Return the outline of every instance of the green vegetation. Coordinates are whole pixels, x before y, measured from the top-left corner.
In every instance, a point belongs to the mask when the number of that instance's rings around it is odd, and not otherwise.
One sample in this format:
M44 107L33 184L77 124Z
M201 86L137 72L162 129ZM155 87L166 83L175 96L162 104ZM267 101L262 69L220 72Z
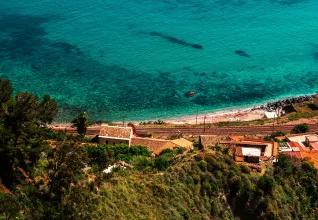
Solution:
M182 148L163 150L158 157L152 157L150 152L146 147L121 145L117 146L82 146L83 137L76 137L60 132L54 132L46 127L53 120L57 110L56 102L46 95L42 100L31 93L18 93L13 97L10 82L0 78L0 171L1 183L10 190L10 193L0 192L0 219L143 219L318 219L318 175L311 162L280 155L276 164L268 168L263 176L253 172L245 165L235 163L227 150L216 146L209 152L192 151L185 154ZM120 160L130 163L125 168L117 167L110 173L101 172L105 168L116 163Z
M296 133L294 134L300 133L304 133L309 132L309 128L308 124L304 123L303 124L299 124L295 126L292 130L292 133Z
M279 140L275 137L284 136L287 134L287 133L283 131L274 131L276 132L272 132L271 135L268 135L264 137L264 140L268 141L272 141L273 140L277 142L279 142Z
M221 127L228 126L240 126L257 125L264 125L264 124L272 121L269 119L257 119L259 120L243 121L227 121L219 122L218 121L217 126Z
M88 117L86 113L87 112L84 112L82 113L77 116L71 121L72 125L72 126L77 128L77 131L80 135L85 136L86 132L87 132L88 122Z

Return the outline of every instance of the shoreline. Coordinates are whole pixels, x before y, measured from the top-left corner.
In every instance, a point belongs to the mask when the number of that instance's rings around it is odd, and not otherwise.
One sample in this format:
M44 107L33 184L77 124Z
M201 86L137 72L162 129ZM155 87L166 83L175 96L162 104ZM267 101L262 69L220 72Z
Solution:
M188 124L194 124L207 123L217 123L223 121L250 121L254 120L263 119L266 111L274 111L278 108L280 108L287 104L294 103L298 103L312 100L313 94L308 95L292 96L287 96L283 98L280 98L250 107L246 107L220 110L221 111L213 111L202 114L194 115L187 115L179 117L174 117L162 119L165 122L169 124L179 125ZM57 122L51 124L50 127L71 127L71 123L61 123ZM127 121L126 123L130 122L138 126L142 122L146 122L150 121L154 122L159 119L148 119L150 120L145 120ZM112 123L114 124L121 125L123 122L117 121Z

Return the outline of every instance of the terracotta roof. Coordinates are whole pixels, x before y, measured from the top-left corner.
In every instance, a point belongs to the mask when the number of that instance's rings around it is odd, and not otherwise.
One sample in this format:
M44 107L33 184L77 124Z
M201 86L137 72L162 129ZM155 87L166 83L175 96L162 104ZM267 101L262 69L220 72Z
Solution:
M149 138L145 138L133 137L131 140L131 145L140 145L145 146L156 155L160 155L159 154L162 150L167 149L167 148L172 149L177 146L177 145L173 143L168 140L157 139Z
M187 140L183 138L179 138L181 139L170 140L172 141L169 141L176 145L187 149L192 149L193 147L193 142Z
M200 144L204 147L202 148L207 148L213 146L221 140L219 136L217 135L201 135L199 136L199 140Z
M132 128L130 127L126 127L108 126L103 126L100 131L99 136L114 137L126 139L130 139L132 134Z
M290 155L288 156L295 157L301 159L302 158L300 152L288 151L283 151L285 152L281 152L281 154Z

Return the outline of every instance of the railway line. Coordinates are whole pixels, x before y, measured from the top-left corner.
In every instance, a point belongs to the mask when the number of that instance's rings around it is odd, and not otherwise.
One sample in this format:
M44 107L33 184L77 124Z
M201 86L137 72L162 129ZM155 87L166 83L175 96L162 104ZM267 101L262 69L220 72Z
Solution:
M145 134L148 132L152 132L156 136L161 136L174 134L193 135L204 135L202 134L211 135L237 135L260 134L264 134L264 135L272 133L274 131L281 131L290 132L295 125L288 125L264 125L254 126L256 125L250 126L231 126L219 127L215 126L209 127L195 127L197 128L189 127L162 128L146 127L137 127L137 132L141 134ZM100 126L96 126L94 127L89 127L87 133L89 135L99 135ZM58 130L64 130L68 133L73 134L77 133L75 128L52 128ZM318 131L318 124L309 124L310 131L313 132Z

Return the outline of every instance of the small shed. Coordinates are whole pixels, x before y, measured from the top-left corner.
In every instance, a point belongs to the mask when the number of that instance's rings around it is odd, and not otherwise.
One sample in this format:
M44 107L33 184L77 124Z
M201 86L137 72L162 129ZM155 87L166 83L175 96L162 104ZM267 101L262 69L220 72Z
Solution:
M274 112L264 112L264 117L268 119L272 119L277 118L277 114Z

